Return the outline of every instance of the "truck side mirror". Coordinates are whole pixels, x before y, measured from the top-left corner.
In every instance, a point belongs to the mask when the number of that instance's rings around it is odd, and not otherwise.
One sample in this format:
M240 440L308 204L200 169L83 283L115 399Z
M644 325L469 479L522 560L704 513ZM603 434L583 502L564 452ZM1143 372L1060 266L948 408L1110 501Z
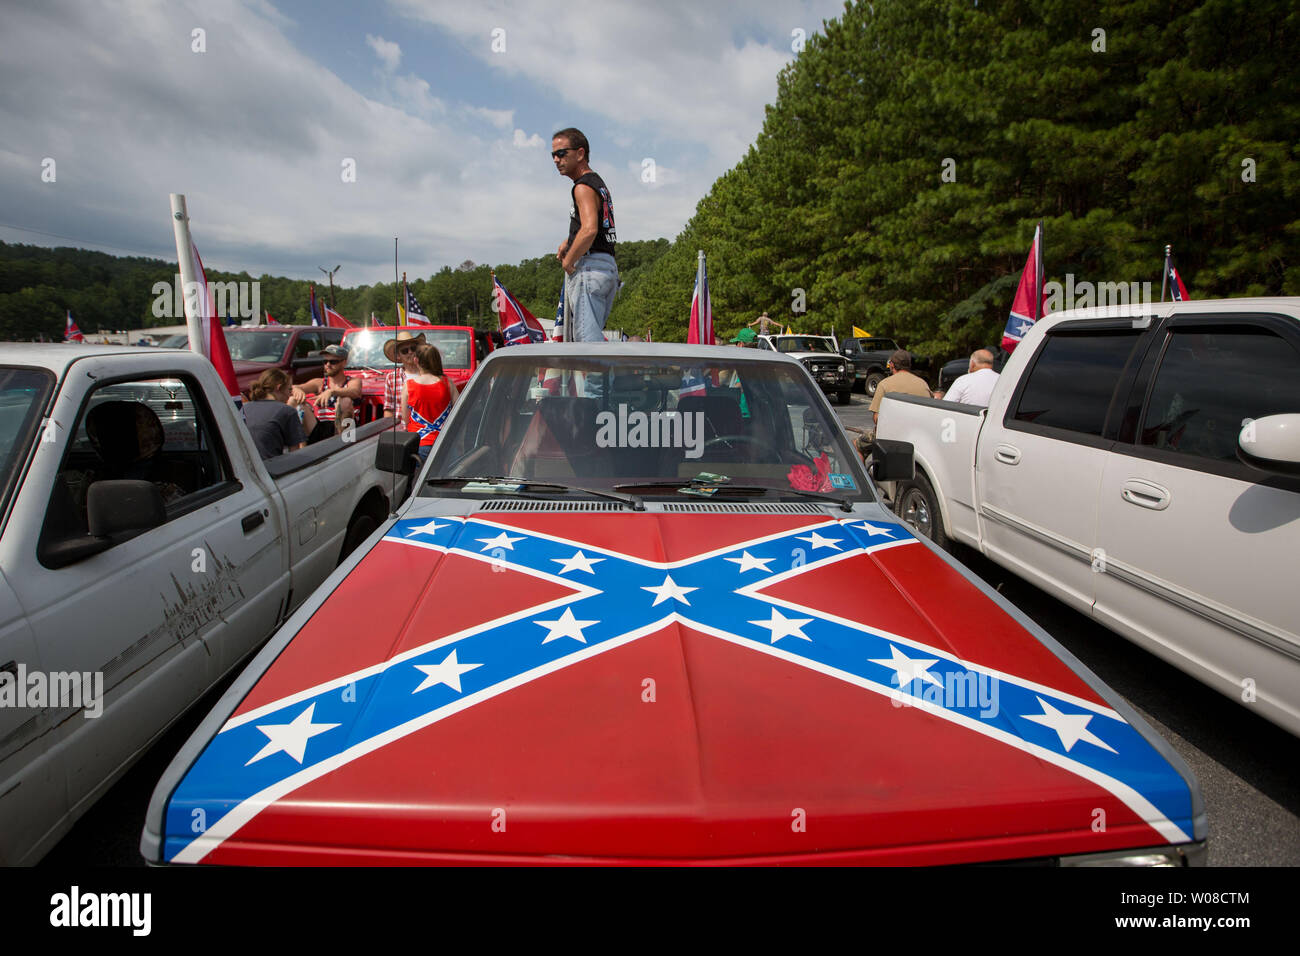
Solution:
M1300 475L1300 413L1288 413L1272 415L1247 421L1239 433L1237 447L1237 457L1247 464L1263 470L1290 475Z
M875 481L908 481L914 478L914 449L912 443L897 440L875 439L868 449L869 467L870 474Z
M421 464L418 455L419 434L415 432L392 430L381 433L376 450L375 467L379 470L396 474L410 476L415 474Z

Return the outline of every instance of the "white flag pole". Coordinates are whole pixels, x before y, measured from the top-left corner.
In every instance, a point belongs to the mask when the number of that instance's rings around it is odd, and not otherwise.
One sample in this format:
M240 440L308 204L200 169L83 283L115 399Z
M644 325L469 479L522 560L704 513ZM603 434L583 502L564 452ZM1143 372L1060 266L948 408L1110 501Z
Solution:
M178 258L178 266L184 292L184 307L191 351L206 355L207 351L202 332L199 297L200 284L194 270L194 259L185 196L181 194L170 194L171 211Z

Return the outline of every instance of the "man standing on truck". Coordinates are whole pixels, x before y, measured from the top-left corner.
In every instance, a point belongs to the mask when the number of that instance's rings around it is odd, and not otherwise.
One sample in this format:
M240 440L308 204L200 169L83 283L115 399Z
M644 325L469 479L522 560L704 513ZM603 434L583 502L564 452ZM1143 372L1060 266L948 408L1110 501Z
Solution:
M565 312L564 321L566 341L605 342L604 331L619 285L619 277L614 255L616 237L611 195L603 180L589 166L589 143L584 134L575 128L566 128L552 135L552 157L558 172L573 181L571 192L572 206L567 239L558 246L558 255L567 277L564 289Z
M877 388L870 407L873 417L873 423L878 425L878 418L881 402L885 394L893 392L930 398L932 393L925 381L911 372L911 354L905 350L896 350L887 363L887 369L890 373L889 377L881 381Z
M958 377L944 396L945 400L987 407L993 390L999 378L998 373L993 370L994 356L988 349L980 349L971 354L968 374Z

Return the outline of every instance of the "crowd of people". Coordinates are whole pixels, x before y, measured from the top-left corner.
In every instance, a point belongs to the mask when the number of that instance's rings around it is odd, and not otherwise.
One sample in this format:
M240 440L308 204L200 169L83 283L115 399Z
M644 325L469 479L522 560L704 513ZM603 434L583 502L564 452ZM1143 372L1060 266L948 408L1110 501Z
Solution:
M287 373L279 369L267 369L249 389L249 401L243 405L244 420L264 460L343 434L347 422L354 422L362 404L362 379L345 375L349 351L341 345L331 345L311 356L324 359L324 376L295 386ZM419 455L422 461L427 458L458 395L455 383L445 374L438 349L425 340L424 334L401 330L384 344L384 354L399 367L385 375L384 417L397 418L397 427L419 434Z

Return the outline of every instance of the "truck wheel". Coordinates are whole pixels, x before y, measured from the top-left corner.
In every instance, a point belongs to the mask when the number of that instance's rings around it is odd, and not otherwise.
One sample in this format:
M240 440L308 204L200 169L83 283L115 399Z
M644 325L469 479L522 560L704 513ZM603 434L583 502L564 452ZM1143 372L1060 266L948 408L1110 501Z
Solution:
M837 393L839 404L846 406L851 404L852 400L852 388L850 387L849 389L843 390Z
M885 377L884 373L880 371L872 371L866 376L865 383L865 392L868 397L874 397L878 386Z
M901 484L898 490L896 502L896 509L899 516L920 534L928 538L940 548L948 549L951 541L944 531L942 517L934 490L928 480L918 472L912 480Z
M353 551L369 537L378 528L378 523L372 515L363 512L354 516L346 533L338 563L341 565Z

